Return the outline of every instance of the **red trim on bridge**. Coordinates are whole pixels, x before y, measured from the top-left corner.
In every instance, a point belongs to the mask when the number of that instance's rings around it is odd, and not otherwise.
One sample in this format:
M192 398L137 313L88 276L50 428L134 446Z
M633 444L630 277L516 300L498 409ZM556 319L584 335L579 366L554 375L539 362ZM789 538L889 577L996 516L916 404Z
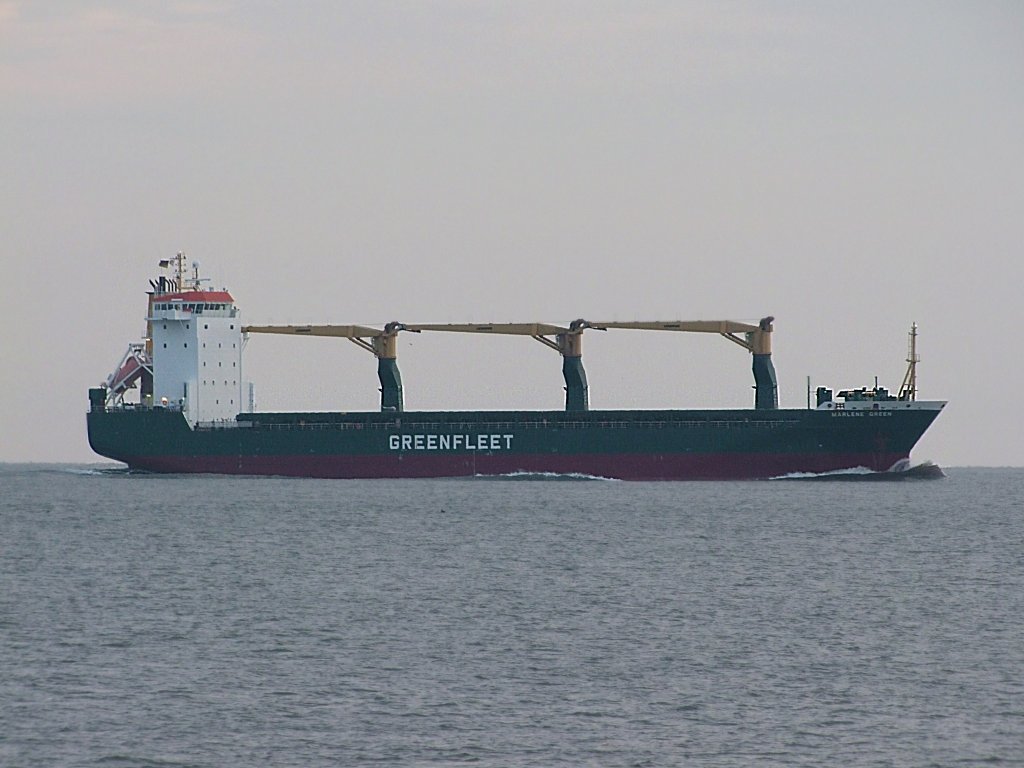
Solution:
M233 303L234 299L228 291L185 291L181 292L162 294L153 296L153 302L164 302L181 301L187 303Z

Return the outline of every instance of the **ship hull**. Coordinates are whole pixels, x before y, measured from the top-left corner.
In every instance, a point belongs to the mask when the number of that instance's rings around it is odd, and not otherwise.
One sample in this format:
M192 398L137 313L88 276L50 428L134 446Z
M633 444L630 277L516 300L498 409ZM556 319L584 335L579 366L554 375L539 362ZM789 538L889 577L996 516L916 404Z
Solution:
M156 472L238 474L330 478L417 478L546 473L637 480L747 479L776 477L799 472L820 473L860 467L883 472L909 457L911 450L939 410L913 409L842 413L814 410L769 410L522 412L315 413L243 414L236 421L192 428L180 412L156 408L94 409L88 415L89 440L95 452L136 469Z

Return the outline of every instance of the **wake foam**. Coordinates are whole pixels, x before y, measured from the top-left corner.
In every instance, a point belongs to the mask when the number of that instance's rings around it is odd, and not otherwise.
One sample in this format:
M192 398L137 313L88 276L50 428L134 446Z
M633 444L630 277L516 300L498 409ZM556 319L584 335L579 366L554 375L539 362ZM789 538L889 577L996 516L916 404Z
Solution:
M770 478L770 480L806 480L859 481L892 481L916 479L939 479L947 477L941 468L929 460L912 467L909 460L902 460L886 471L874 471L862 466L820 473L796 472Z
M107 465L105 466L69 466L47 467L41 470L45 472L53 472L59 474L67 474L79 476L90 476L105 477L115 475L125 475L130 473L129 467L122 465Z
M859 476L873 474L877 472L862 466L857 467L849 468L819 473L807 472L794 472L769 478L772 480L796 480L822 478L836 477L841 476Z
M570 473L518 471L514 472L494 475L478 474L474 477L478 479L501 480L581 481L593 481L620 482L619 479L574 472Z

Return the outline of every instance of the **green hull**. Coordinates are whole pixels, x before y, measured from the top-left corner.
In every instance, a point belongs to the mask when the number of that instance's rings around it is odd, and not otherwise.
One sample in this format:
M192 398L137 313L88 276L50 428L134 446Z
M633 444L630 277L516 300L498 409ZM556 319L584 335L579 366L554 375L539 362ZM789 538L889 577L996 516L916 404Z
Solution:
M181 413L160 408L94 408L88 415L89 442L96 452L137 469L165 472L200 472L321 477L445 477L520 473L569 473L628 479L689 479L762 478L802 472L820 473L858 467L884 472L905 458L940 411L914 408L876 411L768 410L522 412L290 413L241 414L235 422L191 429Z

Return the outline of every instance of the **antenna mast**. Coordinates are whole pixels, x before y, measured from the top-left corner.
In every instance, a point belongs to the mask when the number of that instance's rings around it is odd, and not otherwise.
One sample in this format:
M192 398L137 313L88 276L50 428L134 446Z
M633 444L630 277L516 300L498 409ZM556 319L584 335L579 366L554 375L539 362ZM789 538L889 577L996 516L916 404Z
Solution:
M917 379L916 368L920 358L916 351L917 327L916 322L912 324L909 334L907 363L908 367L902 384L899 393L898 399L901 401L912 401L916 400L917 388Z
M184 252L178 252L173 260L162 260L158 263L164 268L173 267L173 276L169 281L171 291L184 291L186 288L186 271L185 262L186 258Z

